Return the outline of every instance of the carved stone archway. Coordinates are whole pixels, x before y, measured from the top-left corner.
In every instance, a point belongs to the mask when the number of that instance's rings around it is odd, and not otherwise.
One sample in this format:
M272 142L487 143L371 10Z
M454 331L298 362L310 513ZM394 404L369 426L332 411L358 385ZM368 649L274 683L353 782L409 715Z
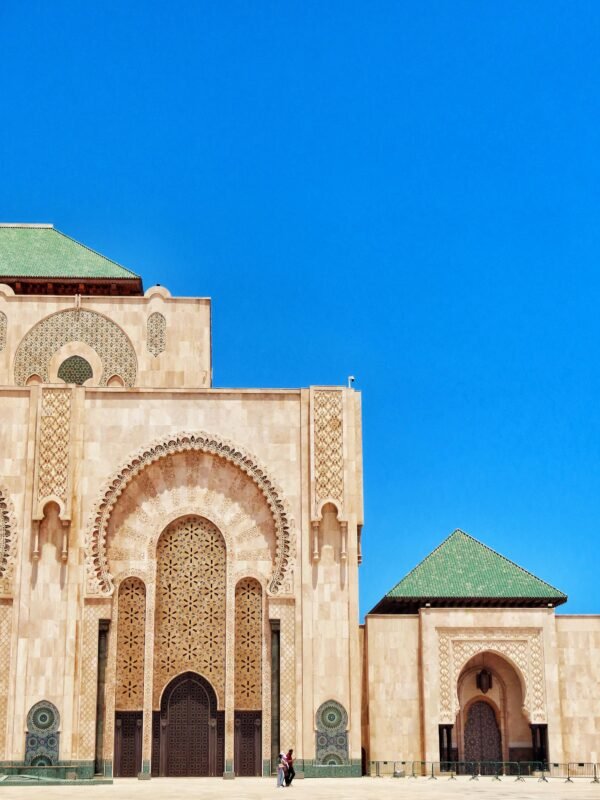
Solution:
M523 696L523 711L532 723L546 723L546 700L542 632L540 628L518 628L510 629L498 628L458 629L438 629L438 652L440 683L439 706L439 724L454 724L459 703L457 693L459 675L466 664L474 655L487 651L503 656L512 666L522 682Z
M114 507L118 499L130 482L150 465L173 454L195 451L212 455L232 464L250 477L265 498L272 516L276 538L276 552L269 590L273 594L281 593L293 560L293 521L281 491L255 456L227 440L204 432L192 433L181 433L159 440L140 450L124 463L104 486L92 516L86 540L87 594L109 596L114 592L114 581L109 569L106 538L109 521Z

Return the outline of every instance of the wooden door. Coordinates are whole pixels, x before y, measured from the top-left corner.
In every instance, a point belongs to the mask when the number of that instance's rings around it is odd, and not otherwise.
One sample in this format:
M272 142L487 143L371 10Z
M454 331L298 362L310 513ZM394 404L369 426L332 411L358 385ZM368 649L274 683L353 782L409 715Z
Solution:
M188 776L214 776L222 763L222 754L216 751L223 746L222 737L218 736L220 715L216 708L216 697L209 683L195 673L186 673L173 681L165 691L161 705L160 726L158 731L159 743L159 775L175 777Z
M237 776L260 776L262 772L261 758L262 744L262 715L260 711L237 711L235 715L234 760L234 769Z
M122 712L116 711L115 740L115 750L114 773L115 777L136 777L141 770L142 764L142 712Z
M464 754L465 761L486 762L497 762L502 760L501 738L494 710L487 702L477 701L469 709L466 722L464 736ZM482 771L487 771L482 767Z

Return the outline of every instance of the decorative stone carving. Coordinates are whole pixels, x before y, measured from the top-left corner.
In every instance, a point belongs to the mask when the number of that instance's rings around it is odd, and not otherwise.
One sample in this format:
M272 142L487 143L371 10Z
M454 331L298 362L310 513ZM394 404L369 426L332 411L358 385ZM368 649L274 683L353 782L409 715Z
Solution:
M12 585L17 552L16 525L12 506L9 500L7 491L0 487L0 594L6 595L12 593Z
M349 759L348 752L348 715L343 705L334 700L328 700L320 706L316 713L316 760L318 764L335 765L347 764Z
M7 340L7 318L5 313L0 311L0 353L5 349Z
M71 406L71 389L42 389L38 473L38 502L52 496L60 498L66 506L68 489L69 447L70 418Z
M25 766L52 766L57 765L59 757L59 736L60 716L56 707L46 700L36 703L30 710L27 717L27 724L25 760Z
M4 753L6 745L7 719L9 690L10 663L11 651L11 631L13 607L11 603L2 603L0 606L0 698L3 698L0 702L0 752Z
M256 579L246 578L238 582L235 591L235 694L234 705L236 710L262 710L262 694L261 690L262 676L261 656L262 652L262 588Z
M104 605L86 603L83 610L81 660L81 680L79 692L79 738L76 753L79 760L93 760L95 755L98 665L98 636L100 619L110 617L110 609ZM105 735L108 735L107 730L112 727L114 720L114 713L111 718L107 716L105 720L106 726ZM106 697L112 690L114 693L114 686L105 686Z
M165 351L166 347L166 319L160 312L154 312L148 317L147 326L147 350L155 357Z
M295 624L295 603L282 600L269 603L269 619L280 619L280 739L281 743L293 742L296 737L296 690L297 686L296 669Z
M546 723L546 710L542 631L536 628L528 628L508 630L503 628L491 628L487 629L438 629L438 654L440 683L439 724L454 724L459 705L457 693L458 679L463 668L473 656L486 651L494 652L507 658L519 671L524 683L523 709L533 723Z
M338 390L316 390L314 396L314 460L315 482L315 500L317 507L323 500L332 499L337 501L342 507L344 492L343 417L342 393Z
M110 376L119 375L127 387L132 387L135 383L137 372L137 361L133 345L122 329L107 317L92 311L81 309L68 309L49 316L35 325L24 337L16 350L14 372L16 385L25 385L29 377L35 374L40 376L42 383L47 383L49 379L48 367L52 355L66 343L79 341L85 343L95 351L102 361L103 369L98 385L105 386Z
M156 558L157 564L155 627L153 709L159 709L161 692L173 677L188 671L199 673L211 683L217 695L219 708L224 708L225 690L225 648L226 558L225 542L219 530L209 521L200 517L191 516L176 521L166 529L159 539Z
M276 548L273 570L269 586L270 593L280 593L293 559L293 521L281 492L255 457L228 441L199 431L199 433L181 433L154 443L140 451L123 465L104 487L94 510L86 539L86 563L88 575L87 592L91 595L110 595L113 591L113 580L109 570L106 541L107 527L117 500L131 481L139 474L142 478L145 469L151 464L175 453L198 452L211 454L232 464L250 477L264 496L269 507L275 528ZM154 487L147 487L151 497Z
M115 706L117 710L130 711L142 710L144 694L144 658L145 636L146 592L144 583L138 577L129 577L119 585L118 602L117 668L116 673L116 691Z

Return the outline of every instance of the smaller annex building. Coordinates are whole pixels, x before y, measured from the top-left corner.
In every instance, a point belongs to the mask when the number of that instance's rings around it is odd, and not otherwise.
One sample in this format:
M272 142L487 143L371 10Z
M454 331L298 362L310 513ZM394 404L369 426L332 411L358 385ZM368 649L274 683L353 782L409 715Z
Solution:
M366 617L363 632L364 664L363 689L363 741L368 742L367 758L372 761L400 760L436 762L483 761L597 762L600 757L600 616L555 615L555 609L567 601L565 594L458 529L386 594Z

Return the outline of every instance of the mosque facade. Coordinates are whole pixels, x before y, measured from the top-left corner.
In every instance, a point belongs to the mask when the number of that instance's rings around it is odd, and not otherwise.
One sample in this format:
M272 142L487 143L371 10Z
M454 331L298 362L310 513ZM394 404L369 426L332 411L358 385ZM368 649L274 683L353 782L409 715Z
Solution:
M212 386L211 307L209 298L174 297L161 285L144 290L139 276L47 225L0 225L0 766L12 769L55 768L75 777L214 775L269 775L280 751L293 747L303 774L361 775L370 760L598 761L600 745L600 617L555 615L565 595L458 530L392 590L359 625L358 586L363 521L361 397L352 387L318 386L296 389L225 389Z

